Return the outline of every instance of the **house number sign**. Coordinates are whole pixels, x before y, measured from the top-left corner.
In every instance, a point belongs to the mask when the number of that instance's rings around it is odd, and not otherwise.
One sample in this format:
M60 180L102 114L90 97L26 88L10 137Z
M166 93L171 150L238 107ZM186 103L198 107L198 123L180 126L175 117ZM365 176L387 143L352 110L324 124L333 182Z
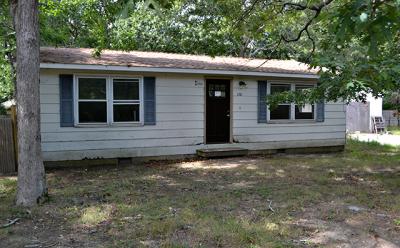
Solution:
M195 80L195 85L196 87L200 87L204 85L203 81L199 81Z

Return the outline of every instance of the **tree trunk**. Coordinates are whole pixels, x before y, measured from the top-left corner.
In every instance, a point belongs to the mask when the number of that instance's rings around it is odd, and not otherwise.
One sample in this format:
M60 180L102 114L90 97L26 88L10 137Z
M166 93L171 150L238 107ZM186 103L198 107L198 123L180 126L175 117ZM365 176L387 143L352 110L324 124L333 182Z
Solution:
M17 46L16 85L18 145L18 178L17 205L30 206L37 204L43 197L47 195L47 190L44 167L42 159L41 148L40 121L39 80L39 51L40 53L39 40L38 5L38 0L13 0L11 5L14 10L14 15Z
M397 95L396 106L397 104L397 126L400 127L400 92L398 92Z

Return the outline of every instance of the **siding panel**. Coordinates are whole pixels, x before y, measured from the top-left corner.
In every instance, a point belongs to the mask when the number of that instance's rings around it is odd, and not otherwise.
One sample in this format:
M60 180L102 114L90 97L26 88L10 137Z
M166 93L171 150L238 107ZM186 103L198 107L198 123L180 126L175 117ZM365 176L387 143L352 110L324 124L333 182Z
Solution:
M309 133L287 133L283 134L283 133L263 135L256 134L252 135L247 134L243 135L237 135L234 137L237 142L264 142L289 141L293 140L322 139L344 139L345 137L345 132L341 131L337 132L331 132Z
M60 128L58 122L50 123L41 123L42 133L49 132L58 132L63 130L67 132L67 130L72 132L79 131L94 130L102 132L106 132L111 129L118 130L144 130L167 129L191 128L203 128L203 123L198 121L184 121L186 122L178 121L159 121L153 126L114 126L110 127L106 126L102 127L83 127L73 128L75 127L67 128Z
M201 113L158 113L157 115L157 119L160 121L203 121L204 119L204 115L201 111Z
M59 85L57 84L48 84L50 83L44 84L41 81L40 86L40 93L43 95L59 95Z
M43 104L58 104L59 102L59 94L42 94L40 99L40 103Z
M302 126L297 126L289 131L288 128L289 127L271 126L257 127L249 128L245 127L239 128L234 128L234 134L238 136L245 135L265 135L276 134L285 133L283 134L292 133L290 134L297 133L301 134L308 133L320 133L341 132L345 132L347 126L343 125L331 125L319 126L321 125L315 126L311 131L309 125L304 125Z
M157 107L159 113L203 113L204 104L185 104L184 105L180 104L158 104Z
M180 87L160 86L162 87L157 87L157 92L159 96L203 96L203 90L202 88L184 87Z
M265 127L278 126L287 127L289 132L292 128L297 128L298 126L302 126L306 125L308 126L310 131L316 127L318 126L331 125L344 125L346 124L345 119L341 118L337 118L339 119L325 119L325 122L321 123L314 122L303 124L305 123L291 123L273 124L269 124L259 123L258 124L256 120L235 120L232 127L236 128L247 127L251 128L258 127Z
M177 104L188 104L186 103L193 104L202 104L204 103L204 99L203 96L178 96L180 97L174 96L163 96L157 95L157 99L156 101L160 104L176 103Z
M55 113L59 115L59 107L60 109L59 103L55 104L49 104L44 103L40 104L41 113ZM41 95L40 98L45 97Z
M234 101L233 109L235 112L239 112L242 111L244 112L255 111L256 113L257 109L257 104L255 103L238 103ZM345 112L345 104L325 104L325 111L328 112Z
M127 130L123 131L117 130L110 130L106 132L93 131L71 132L59 132L43 133L42 137L42 141L46 143L51 142L81 141L82 140L91 141L118 140L122 140L143 139L150 138L148 139L167 138L182 138L199 137L203 136L203 129L199 128L200 129L182 129L150 130Z
M256 117L257 119L257 112L253 111L236 111L235 110L234 115L235 120L254 120ZM325 115L325 119L331 119L344 118L345 116L345 112L341 111L337 111L333 112L332 111L330 112L326 112Z
M191 145L202 144L203 140L203 137L191 137L187 138L158 138L150 139L148 138L144 139L122 140L121 139L115 140L84 141L74 142L47 142L43 143L42 147L43 151L59 151L61 150L76 151L95 148L98 149L130 148L156 147L159 146L163 147L176 146Z

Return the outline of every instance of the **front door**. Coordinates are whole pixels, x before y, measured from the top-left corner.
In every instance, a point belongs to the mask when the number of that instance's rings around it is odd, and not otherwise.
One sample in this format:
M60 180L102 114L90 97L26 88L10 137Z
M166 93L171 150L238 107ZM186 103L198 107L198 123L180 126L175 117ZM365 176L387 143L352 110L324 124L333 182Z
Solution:
M230 140L230 80L212 79L207 79L206 82L206 143L228 143Z

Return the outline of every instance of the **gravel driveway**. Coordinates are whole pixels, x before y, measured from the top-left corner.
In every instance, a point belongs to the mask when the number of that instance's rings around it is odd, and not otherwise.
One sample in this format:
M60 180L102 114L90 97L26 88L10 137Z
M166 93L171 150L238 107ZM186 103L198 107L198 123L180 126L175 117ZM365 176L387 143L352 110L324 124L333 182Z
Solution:
M381 134L361 133L357 133L355 134L349 134L349 137L353 139L365 142L368 142L375 141L383 145L387 145L400 146L400 135Z

